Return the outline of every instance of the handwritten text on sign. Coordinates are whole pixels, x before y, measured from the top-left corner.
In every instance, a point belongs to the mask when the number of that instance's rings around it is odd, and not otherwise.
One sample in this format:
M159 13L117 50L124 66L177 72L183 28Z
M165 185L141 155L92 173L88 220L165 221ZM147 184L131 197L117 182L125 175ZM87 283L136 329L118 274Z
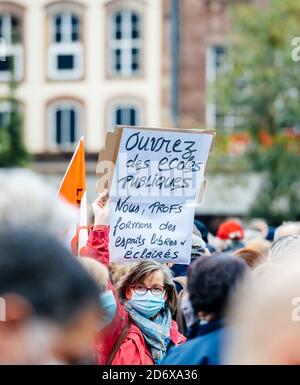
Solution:
M171 131L158 131L142 129L124 128L121 140L110 194L111 198L110 245L111 260L119 262L153 259L161 262L184 263L189 263L191 251L191 241L194 212L199 190L204 179L204 174L213 135L202 133L187 133Z

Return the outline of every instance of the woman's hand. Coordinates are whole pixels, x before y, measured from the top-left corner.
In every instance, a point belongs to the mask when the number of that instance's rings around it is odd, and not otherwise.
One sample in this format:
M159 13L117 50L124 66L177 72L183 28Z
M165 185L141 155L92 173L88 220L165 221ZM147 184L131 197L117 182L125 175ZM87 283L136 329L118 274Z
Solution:
M94 226L101 225L109 225L109 194L107 188L103 193L99 195L92 205L93 210L95 218L94 221Z

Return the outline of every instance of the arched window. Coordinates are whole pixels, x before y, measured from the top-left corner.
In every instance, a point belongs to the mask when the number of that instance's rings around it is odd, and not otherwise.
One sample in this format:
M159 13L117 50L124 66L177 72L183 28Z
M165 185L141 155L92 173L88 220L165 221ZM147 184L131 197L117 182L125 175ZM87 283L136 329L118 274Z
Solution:
M69 12L64 12L59 14L58 14L53 17L53 35L52 40L56 43L64 43L79 42L79 28L80 22L78 16Z
M20 10L13 11L11 7L8 11L0 6L0 42L1 46L0 61L0 81L8 81L12 79L19 81L23 76L23 42L22 19L22 15Z
M49 148L55 150L70 151L72 150L82 134L82 127L83 113L81 104L79 102L68 100L64 100L62 101L58 101L50 105L48 111L49 140Z
M142 108L139 102L128 102L120 102L112 104L109 109L108 124L108 129L109 131L113 130L116 125L128 125L137 126L142 124Z
M49 19L50 23L49 28L50 33L49 35L48 58L48 78L52 80L72 80L81 79L83 75L83 47L82 30L83 30L81 13L77 7L74 9L66 7L59 9L57 4L53 9L50 6L49 13Z
M109 49L110 61L109 66L111 74L126 77L132 76L140 74L142 65L142 39L141 16L140 12L127 9L121 9L113 12L110 17Z

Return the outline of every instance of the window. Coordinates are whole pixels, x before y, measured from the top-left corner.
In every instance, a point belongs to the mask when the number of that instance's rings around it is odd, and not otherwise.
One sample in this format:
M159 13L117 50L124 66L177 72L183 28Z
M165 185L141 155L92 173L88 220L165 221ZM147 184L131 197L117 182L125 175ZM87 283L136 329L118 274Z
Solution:
M112 106L109 111L109 123L108 121L109 126L108 131L112 131L116 125L129 125L136 126L141 125L141 107L136 103L117 103Z
M83 47L81 35L81 21L78 15L70 11L66 10L62 12L53 14L51 17L50 30L50 39L48 55L48 78L54 80L74 80L82 78L83 74Z
M226 50L224 46L213 46L208 48L207 55L207 61L206 74L207 80L208 82L215 81L218 77L223 75L225 70L224 60L225 58Z
M141 73L141 58L142 42L141 21L141 17L138 12L125 9L116 11L110 16L110 30L109 37L110 61L109 66L111 74L126 77L137 75Z
M226 51L225 47L220 45L214 46L208 48L207 52L206 69L206 79L208 87L215 81L224 74L225 70L225 66L224 62ZM219 107L216 103L211 102L207 105L206 114L207 126L211 128L225 129L229 130L234 127L235 123L235 117L222 114Z
M50 106L48 112L49 136L50 148L65 151L69 151L73 150L74 146L78 141L82 133L82 108L80 103L72 101L60 101Z
M243 122L242 117L240 114L236 113L233 111L231 111L231 114L227 114L227 115L221 113L217 107L216 105L216 109L215 116L216 126L214 127L219 128L225 130L228 132L232 131L232 130L241 126L242 126Z
M7 126L10 122L12 110L12 107L10 103L6 101L1 101L0 104L0 129L3 127Z
M0 68L0 81L8 81L12 79L16 80L20 80L23 75L23 55L21 19L20 17L13 14L5 13L0 12L0 33L1 47L5 46L5 53L3 56L1 53Z

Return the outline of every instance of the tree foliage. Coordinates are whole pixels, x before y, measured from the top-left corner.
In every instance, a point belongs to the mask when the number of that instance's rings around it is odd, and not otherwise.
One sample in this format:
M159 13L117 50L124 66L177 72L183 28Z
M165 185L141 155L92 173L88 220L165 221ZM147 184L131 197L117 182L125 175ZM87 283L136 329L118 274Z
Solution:
M269 0L268 6L262 8L248 3L235 6L232 11L232 21L233 29L227 41L228 48L224 66L224 75L217 80L212 94L223 114L230 114L234 111L240 118L239 130L246 130L250 133L251 141L246 156L250 162L252 169L264 173L264 183L252 209L252 215L265 217L274 223L284 220L292 220L300 217L300 195L299 191L300 147L299 136L295 135L287 137L287 128L294 132L300 127L300 62L292 61L292 42L293 38L300 35L300 2L292 0Z
M18 101L15 96L15 91L18 84L12 80L9 84L9 94L5 101L10 107L10 115L8 121L0 127L0 167L12 167L16 166L21 167L26 165L30 159L23 142L22 128L23 124L23 119L21 110L20 105Z

